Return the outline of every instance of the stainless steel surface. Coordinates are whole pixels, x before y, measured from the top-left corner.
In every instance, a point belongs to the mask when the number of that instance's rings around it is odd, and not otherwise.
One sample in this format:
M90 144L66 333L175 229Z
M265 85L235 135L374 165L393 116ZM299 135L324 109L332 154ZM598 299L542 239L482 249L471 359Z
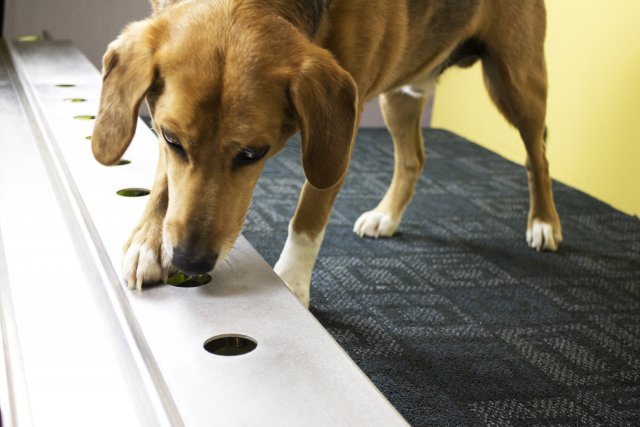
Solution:
M0 282L5 383L9 393L5 408L4 400L2 411L12 425L123 425L150 420L158 419L155 410L144 411L146 394L140 397L134 377L118 357L127 357L128 345L117 346L118 328L111 328L109 315L99 298L101 283L87 274L85 258L72 243L68 220L63 214L63 204L41 157L42 153L38 140L42 138L33 128L18 91L8 78L9 64L3 64L4 78L0 87L0 141L2 156L0 171L0 231L1 239ZM105 402L109 402L118 411L105 411Z
M82 375L95 381L77 389L81 398L95 405L78 409L77 425L96 425L95 414L110 409L128 422L114 421L104 425L163 424L198 426L217 425L405 425L404 420L293 295L244 238L239 238L229 260L212 274L214 279L206 286L191 288L156 286L139 291L128 291L119 278L121 248L144 208L145 198L118 197L115 191L129 187L151 188L157 153L155 138L140 122L133 142L124 157L132 164L108 168L99 165L93 158L87 137L92 131L92 121L74 120L75 115L96 115L100 85L100 74L67 42L17 43L10 48L28 110L18 116L7 113L16 102L0 97L0 121L17 125L10 130L14 143L7 142L5 126L0 126L0 147L3 154L0 175L0 232L3 239L9 285L1 287L3 310L8 292L16 316L3 313L3 337L8 356L22 362L31 415L36 425L53 425L41 422L42 397L48 396L52 412L75 411L60 375L47 376L64 366L69 376ZM202 348L211 337L231 334L250 337L258 343L255 350L240 356L217 356ZM32 388L32 366L48 381L49 389ZM6 339L13 319L18 328L19 344ZM71 103L64 98L85 98L87 102ZM0 83L0 89L13 90L13 85ZM57 83L70 83L74 87L56 87ZM24 271L38 272L24 279ZM49 351L60 356L49 360ZM19 345L22 355L13 352ZM53 335L42 336L45 329Z

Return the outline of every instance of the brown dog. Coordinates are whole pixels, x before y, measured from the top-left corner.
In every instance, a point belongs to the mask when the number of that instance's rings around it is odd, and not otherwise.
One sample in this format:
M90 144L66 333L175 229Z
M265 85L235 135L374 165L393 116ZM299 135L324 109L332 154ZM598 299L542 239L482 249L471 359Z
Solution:
M448 66L482 60L487 89L501 112L519 130L527 150L530 197L527 242L537 250L555 250L562 239L560 222L554 203L544 143L547 85L544 55L545 11L542 0L290 0L152 0L154 16L129 25L105 53L100 109L92 141L94 155L102 164L113 164L121 157L134 135L138 108L145 96L159 137L160 156L151 196L143 217L125 247L123 269L130 286L165 280L174 267L191 274L208 272L227 254L239 234L259 175L267 158L276 154L297 130L301 131L302 162L306 179L284 249L275 269L304 304L308 305L311 274L333 204L347 170L355 132L365 102L379 94L383 112L395 146L395 168L391 185L379 205L356 220L354 231L360 236L390 236L396 231L425 161L420 119L424 103L433 90L436 79Z

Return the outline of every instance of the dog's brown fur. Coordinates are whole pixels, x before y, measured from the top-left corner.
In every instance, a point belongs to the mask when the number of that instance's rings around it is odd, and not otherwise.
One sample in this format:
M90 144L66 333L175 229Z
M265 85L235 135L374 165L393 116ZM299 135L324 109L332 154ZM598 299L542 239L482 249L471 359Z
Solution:
M265 159L277 153L297 128L302 132L302 164L307 178L289 232L315 241L321 238L348 166L354 135L365 102L381 94L381 106L395 145L395 170L390 188L376 209L356 226L358 235L392 235L411 197L425 158L420 123L422 109L437 76L454 63L468 64L470 59L481 59L489 93L504 116L519 129L527 150L531 201L528 230L530 244L538 249L555 250L562 239L559 218L554 205L543 140L545 125L547 83L544 56L545 12L542 0L405 0L393 2L382 0L222 0L152 1L154 17L130 25L110 46L104 58L104 81L101 106L93 137L94 156L105 165L118 161L134 135L137 108L146 96L159 137L161 155L149 205L125 249L130 262L124 271L130 281L139 284L165 278L173 264L192 273L204 270L229 250L239 233L264 161L239 163L238 156L244 147L269 148ZM162 128L178 135L184 152L178 152L163 141ZM308 303L308 284L288 283L304 301ZM279 271L287 283L299 280L287 271ZM157 265L140 251L140 246L150 249ZM548 224L545 232L535 224Z

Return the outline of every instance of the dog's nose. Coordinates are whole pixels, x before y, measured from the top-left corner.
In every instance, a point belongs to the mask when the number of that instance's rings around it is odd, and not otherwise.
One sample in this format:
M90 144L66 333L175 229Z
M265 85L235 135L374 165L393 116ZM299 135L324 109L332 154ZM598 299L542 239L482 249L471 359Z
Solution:
M207 273L213 269L217 260L218 254L214 253L203 254L199 253L195 253L183 247L178 247L173 249L173 256L172 261L173 265L186 274L193 275Z

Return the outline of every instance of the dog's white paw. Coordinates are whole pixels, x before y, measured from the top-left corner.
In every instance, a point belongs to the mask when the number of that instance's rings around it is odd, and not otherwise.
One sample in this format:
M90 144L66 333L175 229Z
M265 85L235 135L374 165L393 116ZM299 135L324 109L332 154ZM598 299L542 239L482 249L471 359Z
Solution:
M123 277L127 282L130 289L141 289L143 284L160 283L158 282L167 283L169 275L177 270L171 264L172 255L164 248L162 237L162 231L156 227L147 226L143 225L135 230L128 243L125 247L122 264L122 273Z
M374 210L363 213L356 221L353 230L359 237L363 237L367 236L376 238L381 237L391 237L396 231L400 223L400 219L394 219L390 214Z
M311 272L307 272L300 269L293 268L285 262L279 260L274 267L274 270L280 277L288 287L306 308L309 308L310 300Z
M308 308L310 304L310 290L312 273L315 263L324 235L324 231L314 238L312 238L304 234L298 234L293 230L290 224L287 240L279 259L275 265L274 270L297 297L301 301L304 306Z
M559 245L562 241L562 234L558 227L555 227L550 223L534 219L531 224L526 233L526 239L529 246L536 249L536 251L546 250L551 251L556 251Z

